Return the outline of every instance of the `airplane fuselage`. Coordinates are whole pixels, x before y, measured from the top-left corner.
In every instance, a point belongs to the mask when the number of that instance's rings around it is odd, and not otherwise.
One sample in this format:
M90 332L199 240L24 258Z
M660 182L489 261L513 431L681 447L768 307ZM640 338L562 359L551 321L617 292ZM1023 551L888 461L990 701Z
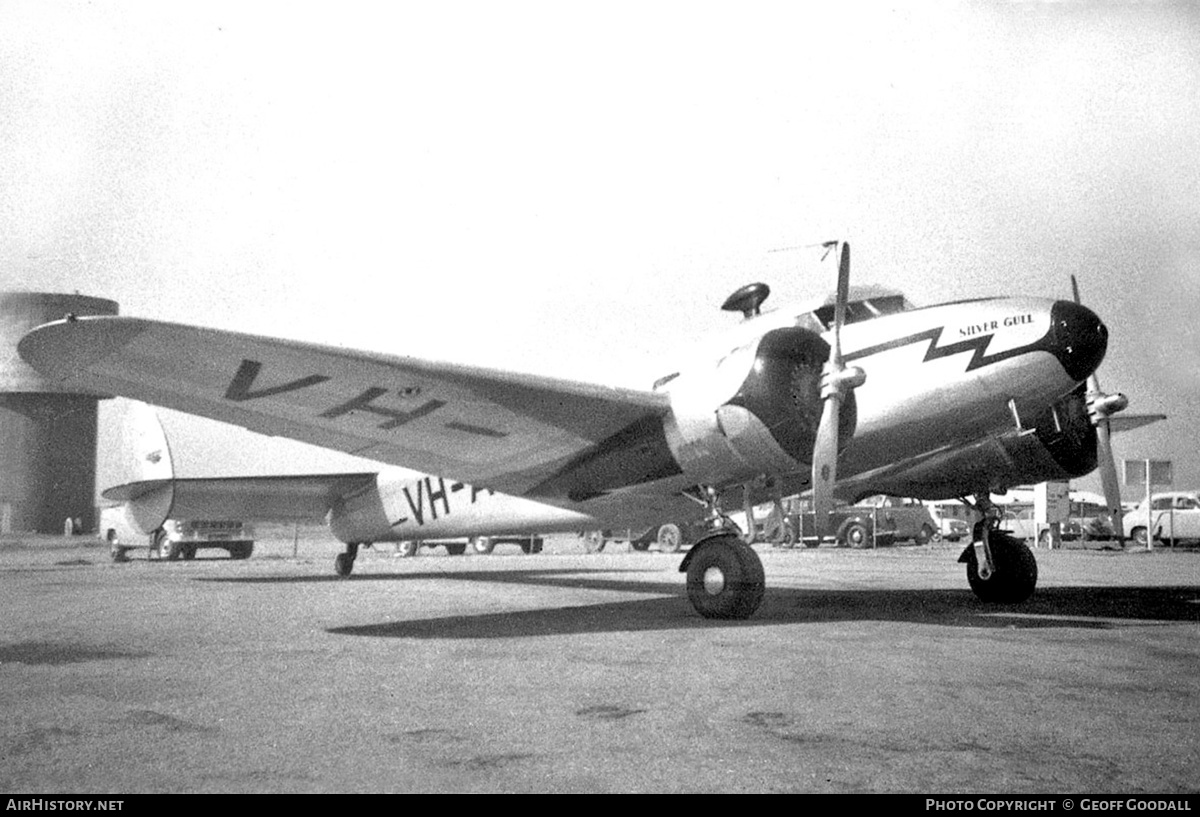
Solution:
M820 414L820 376L828 351L827 333L811 312L777 311L744 321L701 352L693 362L664 378L671 409L661 421L629 430L525 497L513 497L442 478L381 473L374 490L344 500L332 515L333 532L345 541L424 539L500 532L574 530L596 527L640 527L698 516L702 509L683 494L699 484L725 490L740 505L742 485L758 486L757 502L771 479L790 493L808 487L813 437ZM1002 489L1007 485L1093 469L1094 441L1082 438L1078 457L1046 443L1068 427L1077 427L1083 407L1071 395L1104 355L1104 328L1090 311L1069 302L1030 298L998 298L940 305L882 315L845 326L841 337L845 362L862 369L867 378L842 413L844 446L839 459L839 493L845 498L881 491L934 499Z

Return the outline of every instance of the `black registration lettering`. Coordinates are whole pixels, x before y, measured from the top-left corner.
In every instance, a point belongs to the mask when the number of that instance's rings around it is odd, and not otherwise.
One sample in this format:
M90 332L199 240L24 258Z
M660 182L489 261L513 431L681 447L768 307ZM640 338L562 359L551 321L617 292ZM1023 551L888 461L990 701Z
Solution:
M252 388L262 368L262 362L244 359L225 393L226 399L236 402L242 402L253 399L272 396L309 387L330 380L327 376L311 375L281 385L262 388L256 391Z
M378 427L385 430L396 428L428 414L445 405L444 401L430 400L412 411L407 412L373 404L375 399L387 393L386 389L373 387L364 391L357 397L323 412L319 416L323 418L332 419L357 411L366 411L389 419Z

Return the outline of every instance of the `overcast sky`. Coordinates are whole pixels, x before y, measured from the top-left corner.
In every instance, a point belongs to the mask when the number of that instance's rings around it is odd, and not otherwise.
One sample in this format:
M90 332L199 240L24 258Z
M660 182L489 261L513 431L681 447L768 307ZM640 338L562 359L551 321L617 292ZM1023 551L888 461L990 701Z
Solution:
M670 367L660 354L734 320L717 307L734 288L755 279L771 284L773 304L830 290L833 272L810 251L770 251L841 236L854 245L854 280L900 287L918 304L985 295L1070 296L1070 274L1112 331L1101 383L1131 396L1131 411L1165 411L1168 422L1117 438L1117 456L1173 459L1179 485L1200 488L1200 141L1200 6L1191 3L861 4L612 2L147 3L0 0L0 289L79 292L118 300L125 314L643 387ZM275 442L173 414L166 417L183 474L281 471ZM300 447L288 449L288 470L347 463Z

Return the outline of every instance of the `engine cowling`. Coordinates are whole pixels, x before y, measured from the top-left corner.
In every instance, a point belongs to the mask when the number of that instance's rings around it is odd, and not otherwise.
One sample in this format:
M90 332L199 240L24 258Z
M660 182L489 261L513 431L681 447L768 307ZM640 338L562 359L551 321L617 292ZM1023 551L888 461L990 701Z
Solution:
M1066 481L1089 474L1097 466L1097 434L1089 414L1084 386L1081 386L1032 418L1022 418L1022 427L931 457L903 472L895 473L863 487L862 494L887 493L932 500L953 498L971 493L1003 493L1013 486L1050 481Z
M672 384L672 417L668 420L667 439L682 470L701 484L724 484L751 479L762 474L788 474L809 469L822 411L821 378L831 347L818 333L799 327L786 327L773 330L721 358L713 371L688 373ZM855 431L857 414L853 392L845 398L839 420L839 436L843 449Z

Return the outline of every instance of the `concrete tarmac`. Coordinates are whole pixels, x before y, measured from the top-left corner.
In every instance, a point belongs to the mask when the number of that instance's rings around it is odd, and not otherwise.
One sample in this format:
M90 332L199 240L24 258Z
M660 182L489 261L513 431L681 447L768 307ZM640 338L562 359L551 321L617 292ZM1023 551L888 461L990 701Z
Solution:
M968 590L957 544L852 550L775 550L759 545L769 587L761 610L747 622L712 622L697 617L686 600L678 555L630 552L627 545L592 555L567 538L530 557L502 547L494 554L451 557L439 548L402 560L386 549L363 552L349 581L332 576L333 543L280 540L261 543L250 560L110 562L104 547L74 539L0 544L0 791L29 793L248 792L690 792L1173 793L1200 791L1200 552L1039 551L1040 589L1024 606L984 606Z

